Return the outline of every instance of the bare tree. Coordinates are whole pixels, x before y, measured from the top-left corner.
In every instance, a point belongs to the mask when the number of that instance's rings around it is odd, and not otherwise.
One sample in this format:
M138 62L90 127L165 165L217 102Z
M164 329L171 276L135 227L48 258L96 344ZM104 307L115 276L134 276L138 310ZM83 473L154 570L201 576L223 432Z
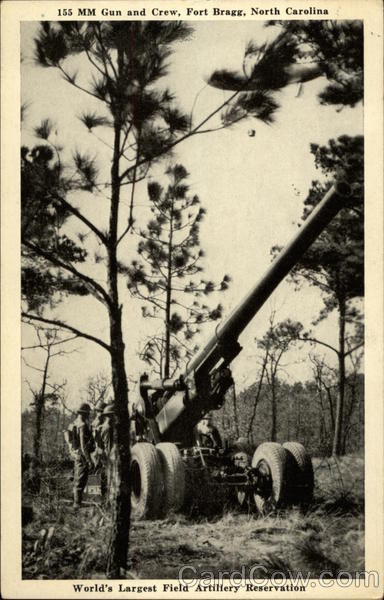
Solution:
M33 345L21 348L24 353L22 357L25 365L32 369L41 373L42 377L40 388L33 388L28 380L27 382L33 397L32 405L35 413L35 426L33 444L33 454L37 471L41 463L42 457L41 453L42 437L42 432L44 420L44 415L47 402L56 402L58 393L62 390L65 383L51 383L49 370L53 359L71 354L76 350L64 350L61 346L67 342L73 340L73 337L63 338L57 329L53 329L47 330L33 324L37 339L37 343ZM25 352L40 350L43 354L42 368L30 363L25 357Z
M97 374L88 378L84 391L85 395L86 401L91 407L95 408L99 402L106 402L108 397L109 392L111 391L112 383L110 375L103 371L102 371Z
M275 324L275 311L271 314L269 328L261 339L257 341L257 345L265 354L265 366L262 371L262 376L265 372L265 375L271 398L271 428L270 437L271 441L276 441L277 429L277 409L279 381L278 376L279 372L283 366L281 361L292 345L296 343L300 334L303 330L303 325L298 322L294 322L289 319ZM260 377L260 388L262 378Z

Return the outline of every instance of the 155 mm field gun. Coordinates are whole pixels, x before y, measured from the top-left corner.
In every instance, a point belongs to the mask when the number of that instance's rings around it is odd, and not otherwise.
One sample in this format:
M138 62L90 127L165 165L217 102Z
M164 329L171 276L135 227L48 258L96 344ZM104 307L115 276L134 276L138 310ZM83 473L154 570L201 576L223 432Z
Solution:
M149 518L164 514L169 510L178 510L196 487L196 473L204 474L205 480L235 490L238 501L252 503L261 512L289 503L310 501L313 491L313 472L311 458L299 442L288 442L282 445L274 442L267 442L258 446L252 457L245 441L241 440L231 446L216 443L206 446L196 441L196 426L208 412L222 407L227 391L233 382L229 366L242 349L238 341L240 335L279 284L344 205L351 191L347 183L337 183L329 190L301 227L293 239L274 260L264 275L226 319L219 324L214 334L188 365L184 374L177 379L151 380L145 375L141 377L140 390L146 414L136 416L136 442L132 447L132 510L134 518Z

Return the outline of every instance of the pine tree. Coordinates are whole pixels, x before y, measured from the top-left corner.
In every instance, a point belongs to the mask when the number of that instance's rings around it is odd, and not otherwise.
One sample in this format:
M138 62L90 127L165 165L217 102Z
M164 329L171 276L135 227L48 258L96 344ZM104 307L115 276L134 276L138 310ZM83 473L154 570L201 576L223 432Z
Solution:
M129 270L129 288L133 294L151 305L151 309L146 305L142 306L143 317L160 319L164 325L163 332L150 338L142 353L143 360L155 366L159 376L167 378L173 376L183 358L189 358L198 348L190 348L190 341L205 322L220 319L222 312L221 303L212 309L199 298L208 296L215 291L223 291L228 288L229 276L225 275L219 284L200 278L203 268L201 264L204 252L200 245L199 228L206 211L201 205L198 196L188 194L188 173L182 165L177 164L167 169L166 173L170 183L165 189L157 182L153 181L148 184L148 191L153 217L147 225L146 229L140 231L141 240L138 246L138 253L142 260L134 260Z
M63 177L61 164L57 161L53 161L54 150L45 144L35 145L32 151L23 146L21 153L21 236L22 246L21 277L22 297L31 310L41 311L46 303L52 307L67 294L88 295L88 289L74 274L64 270L52 273L49 257L53 252L58 262L83 263L87 256L87 251L61 232L63 227L71 215L62 199L66 193L65 178ZM36 132L44 141L51 134L52 125L47 119ZM36 248L40 248L40 254L36 257Z
M324 306L315 323L324 319L335 309L338 314L338 346L334 347L324 341L308 337L309 341L324 345L336 353L338 361L338 395L334 427L333 454L340 454L342 448L344 403L346 379L346 358L363 345L363 329L360 311L354 300L363 296L364 290L364 141L362 136L351 137L342 136L335 140L330 140L327 146L311 145L311 151L315 158L316 166L333 181L338 179L347 181L352 187L352 194L347 208L340 212L307 251L297 264L293 272L294 277L301 276L321 290ZM304 221L330 187L331 181L322 182L314 181L307 197L303 214Z

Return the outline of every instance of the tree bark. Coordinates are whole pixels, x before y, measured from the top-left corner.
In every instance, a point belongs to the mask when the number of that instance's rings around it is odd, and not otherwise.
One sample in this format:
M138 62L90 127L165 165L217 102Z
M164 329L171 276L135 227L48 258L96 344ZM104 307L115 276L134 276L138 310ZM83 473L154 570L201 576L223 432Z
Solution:
M113 480L114 484L112 508L112 522L107 561L107 578L112 579L118 579L123 576L122 571L126 569L129 539L130 519L130 452L128 402L128 389L124 359L124 347L121 328L121 312L118 308L117 314L110 314L111 324L111 340L112 350L111 354L112 382L114 392L116 417L115 422L115 458Z

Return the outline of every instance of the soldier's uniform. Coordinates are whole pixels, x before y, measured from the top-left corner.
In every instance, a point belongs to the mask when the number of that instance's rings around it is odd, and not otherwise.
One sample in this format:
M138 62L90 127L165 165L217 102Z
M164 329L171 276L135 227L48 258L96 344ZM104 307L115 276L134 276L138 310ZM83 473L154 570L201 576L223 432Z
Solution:
M103 453L106 475L106 487L109 492L110 501L113 497L115 489L114 480L115 456L114 425L114 416L115 412L112 404L108 404L104 409L103 414L103 422L100 429L100 436L103 449Z
M93 437L95 444L95 449L92 455L92 459L96 470L100 475L101 496L103 501L105 499L107 488L106 459L104 451L101 431L104 420L103 412L106 406L106 402L100 401L96 407L96 416L92 422L91 427Z
M94 446L93 438L89 424L89 420L90 408L88 404L82 404L78 411L78 415L71 427L72 433L72 447L71 454L74 461L74 507L77 508L81 506L84 491L88 478L89 472L93 465L90 454L93 450Z

